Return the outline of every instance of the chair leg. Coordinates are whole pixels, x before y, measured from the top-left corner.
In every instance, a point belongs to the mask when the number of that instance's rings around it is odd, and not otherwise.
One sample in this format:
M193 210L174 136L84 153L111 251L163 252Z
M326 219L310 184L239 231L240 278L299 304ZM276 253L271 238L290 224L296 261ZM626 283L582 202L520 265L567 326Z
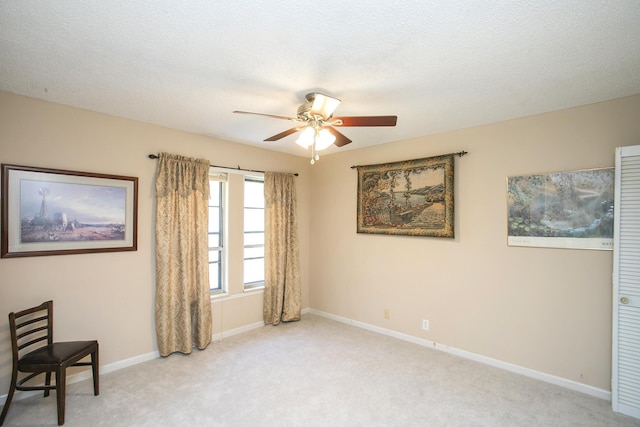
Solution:
M61 367L56 370L56 391L57 405L58 421L58 425L63 425L65 421L65 408L66 386L66 367Z
M16 389L17 379L17 372L14 367L14 370L12 374L10 387L7 396L2 412L0 415L0 426L2 426L9 409L14 393Z
M49 371L45 373L45 386L50 386L51 382L51 371ZM45 388L44 391L44 397L48 397L50 394L50 390L49 388Z
M99 351L97 346L95 352L91 354L92 367L93 377L94 395L96 396L99 395Z

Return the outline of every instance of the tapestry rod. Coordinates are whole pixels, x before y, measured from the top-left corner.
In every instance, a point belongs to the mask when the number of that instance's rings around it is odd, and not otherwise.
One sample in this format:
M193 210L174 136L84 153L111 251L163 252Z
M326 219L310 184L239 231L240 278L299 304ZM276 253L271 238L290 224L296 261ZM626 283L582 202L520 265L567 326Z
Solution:
M469 153L467 152L463 150L463 151L452 153L449 154L454 154L459 156L460 157L464 156L465 155ZM351 169L357 168L365 165L353 165L352 164Z
M252 172L261 173L265 173L265 171L258 170L246 169L240 168L239 164L236 168L224 166L221 166L210 164L210 167L220 168L224 169L235 170ZM153 159L158 159L159 157L158 155L154 154L150 154L149 153L148 158ZM298 176L299 174L294 172L294 176Z

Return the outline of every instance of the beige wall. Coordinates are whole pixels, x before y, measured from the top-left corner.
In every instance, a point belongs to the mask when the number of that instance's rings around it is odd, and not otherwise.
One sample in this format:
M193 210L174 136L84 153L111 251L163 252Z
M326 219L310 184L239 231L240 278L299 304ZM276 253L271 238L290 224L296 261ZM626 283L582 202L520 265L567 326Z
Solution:
M619 100L364 149L344 152L324 158L314 166L312 177L311 222L310 307L319 310L568 379L610 391L612 252L606 251L508 247L506 243L506 177L534 173L596 168L613 166L615 147L640 143L640 95ZM455 160L455 239L425 238L356 234L357 171L350 166L398 161L456 152L464 149L470 153ZM422 331L422 319L430 320L430 331ZM390 319L384 319L384 309L390 310Z
M147 158L148 154L164 151L188 156L205 158L218 165L239 166L252 169L299 172L297 180L303 292L303 308L308 306L308 273L309 165L307 159L219 140L0 92L0 163L134 176L139 177L138 251L126 252L0 259L0 397L8 390L11 362L7 314L12 311L38 304L47 299L54 299L56 340L97 338L101 345L101 366L157 351L154 318L154 185L156 162ZM213 302L214 334L259 322L262 318L262 292L250 296ZM229 270L230 288L241 294L242 264L234 263ZM229 243L229 250L237 252L242 245L242 240Z
M601 251L507 247L506 242L506 176L612 166L615 146L640 144L640 96L485 126L325 156L311 168L307 158L291 156L0 92L0 161L4 163L139 176L139 244L136 252L0 259L0 395L7 393L10 364L6 313L51 298L56 302L56 333L58 339L99 338L103 365L156 351L153 311L154 285L153 218L155 162L145 156L162 151L209 159L211 163L249 168L297 172L303 290L303 306L374 325L608 390L610 386L611 296L611 252ZM355 225L357 174L351 165L381 163L462 151L470 154L456 160L456 239L439 239L357 234ZM250 325L261 320L261 294L213 303L214 333ZM230 272L237 290L241 267L237 262ZM431 320L431 331L421 331L421 319ZM390 319L384 319L384 309L390 309Z

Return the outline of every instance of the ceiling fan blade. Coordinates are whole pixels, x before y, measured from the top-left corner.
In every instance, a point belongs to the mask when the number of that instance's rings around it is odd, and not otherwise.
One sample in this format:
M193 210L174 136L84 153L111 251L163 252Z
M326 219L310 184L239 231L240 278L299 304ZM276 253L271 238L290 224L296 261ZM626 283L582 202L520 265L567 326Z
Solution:
M318 93L314 93L313 103L311 109L309 113L313 116L317 115L321 115L325 120L330 117L341 102L340 100L329 96Z
M233 111L233 113L242 114L257 115L269 117L274 118L289 120L295 121L299 119L296 118L283 116L269 114L261 113L249 112L245 111L241 111L235 110L237 111Z
M334 143L337 147L341 147L352 142L349 138L344 135L334 128L330 126L326 126L325 129L327 129L336 139Z
M273 136L266 139L263 141L275 141L285 137L294 133L300 130L297 126L293 128L289 129Z
M397 122L397 116L352 116L350 117L334 117L333 120L342 120L342 126L395 126Z

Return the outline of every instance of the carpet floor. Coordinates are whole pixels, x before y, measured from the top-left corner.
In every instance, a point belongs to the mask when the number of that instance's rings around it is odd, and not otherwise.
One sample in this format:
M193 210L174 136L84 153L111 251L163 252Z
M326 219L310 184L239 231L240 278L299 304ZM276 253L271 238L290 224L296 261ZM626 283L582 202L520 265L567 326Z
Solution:
M91 381L86 380L67 386L66 426L383 426L578 426L583 427L640 426L640 420L614 413L607 401L442 352L314 315L304 315L300 322L263 327L213 343L205 350L186 356L178 354L149 361L101 376L101 395L93 396ZM12 426L57 426L55 396L53 392L49 398L35 396L13 402L4 424Z

